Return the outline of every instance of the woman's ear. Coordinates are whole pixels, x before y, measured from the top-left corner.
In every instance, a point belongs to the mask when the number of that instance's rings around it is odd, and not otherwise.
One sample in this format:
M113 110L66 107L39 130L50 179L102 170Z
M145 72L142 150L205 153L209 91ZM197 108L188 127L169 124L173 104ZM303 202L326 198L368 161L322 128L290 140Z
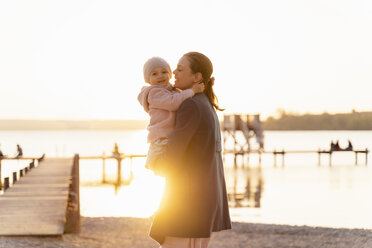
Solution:
M201 72L196 72L198 73L193 74L194 79L194 83L200 83L201 82L203 78Z

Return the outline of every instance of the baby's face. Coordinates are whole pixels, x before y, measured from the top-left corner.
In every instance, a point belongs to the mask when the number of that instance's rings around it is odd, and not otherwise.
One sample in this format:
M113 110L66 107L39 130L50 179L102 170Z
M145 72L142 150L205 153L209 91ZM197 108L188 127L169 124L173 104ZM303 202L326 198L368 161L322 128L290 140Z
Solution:
M156 67L151 71L149 79L151 85L161 85L165 86L169 84L170 76L168 72L165 68L160 67Z

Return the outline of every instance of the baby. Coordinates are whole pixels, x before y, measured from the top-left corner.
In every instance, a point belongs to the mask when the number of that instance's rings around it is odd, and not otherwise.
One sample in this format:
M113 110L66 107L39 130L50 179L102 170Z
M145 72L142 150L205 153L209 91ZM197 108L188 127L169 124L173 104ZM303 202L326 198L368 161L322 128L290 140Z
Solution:
M167 144L169 136L175 125L175 119L176 111L184 100L204 91L204 84L195 84L192 88L181 91L172 86L169 81L172 75L172 74L169 64L163 59L159 57L154 57L147 60L143 67L144 81L151 85L142 87L140 94L138 96L138 100L145 110L150 116L150 122L147 128L149 133L148 132L147 142L151 144L147 155L146 168L151 170L155 169L153 165L158 156L163 152Z

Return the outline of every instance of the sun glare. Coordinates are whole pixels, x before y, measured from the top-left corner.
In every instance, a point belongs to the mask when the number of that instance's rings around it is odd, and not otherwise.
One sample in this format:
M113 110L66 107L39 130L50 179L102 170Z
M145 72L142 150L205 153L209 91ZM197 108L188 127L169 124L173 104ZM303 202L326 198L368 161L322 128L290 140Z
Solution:
M137 217L146 218L152 216L158 208L164 189L164 179L156 176L150 171L144 168L144 160L140 160L133 162L133 179L129 185L115 189L115 186L107 184L94 187L90 186L84 187L86 186L81 187L81 211L83 216L93 217L97 217L101 216L106 217ZM128 179L128 171L124 170L122 173L122 179L124 180Z

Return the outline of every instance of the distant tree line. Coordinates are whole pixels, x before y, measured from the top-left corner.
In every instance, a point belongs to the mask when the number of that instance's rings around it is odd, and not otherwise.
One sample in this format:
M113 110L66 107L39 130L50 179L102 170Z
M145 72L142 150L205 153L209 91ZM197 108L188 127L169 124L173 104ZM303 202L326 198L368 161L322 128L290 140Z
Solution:
M0 119L0 130L128 130L145 129L148 124L148 120L8 120Z
M372 112L357 112L354 110L349 113L345 113L333 114L325 113L317 115L313 114L306 114L302 115L291 113L287 113L283 110L281 110L278 118L270 117L263 121L263 126L265 130L372 130Z

